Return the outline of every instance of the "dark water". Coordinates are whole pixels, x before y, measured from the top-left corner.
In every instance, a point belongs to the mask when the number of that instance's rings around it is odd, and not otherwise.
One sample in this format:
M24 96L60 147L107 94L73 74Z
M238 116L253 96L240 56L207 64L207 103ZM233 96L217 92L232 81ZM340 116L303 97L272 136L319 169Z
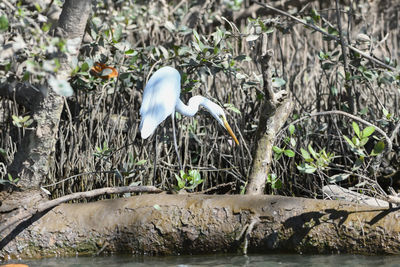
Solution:
M337 266L341 267L348 266L372 266L376 267L387 266L400 266L400 256L372 256L350 255L309 255L287 254L273 254L269 255L251 255L247 256L233 255L212 255L190 256L168 256L164 257L140 256L114 256L63 258L55 258L39 260L6 262L9 263L24 263L30 266L64 266L68 267L77 266L93 266L97 267L106 266L130 267L153 266L159 267L168 266L186 267L193 266L211 266L215 267L224 266L247 266L256 267L261 266L265 267L272 266L320 266L324 267L331 266Z

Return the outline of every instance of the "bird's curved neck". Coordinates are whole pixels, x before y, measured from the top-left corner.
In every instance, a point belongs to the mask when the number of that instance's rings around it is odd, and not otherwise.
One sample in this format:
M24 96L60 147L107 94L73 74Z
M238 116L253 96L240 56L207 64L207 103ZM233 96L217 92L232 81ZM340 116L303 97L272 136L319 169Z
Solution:
M183 115L192 117L198 112L199 108L200 105L204 107L209 110L209 105L211 101L204 97L199 95L190 98L188 102L188 105L186 105L179 99L178 99L176 107L175 106L176 110L177 111Z

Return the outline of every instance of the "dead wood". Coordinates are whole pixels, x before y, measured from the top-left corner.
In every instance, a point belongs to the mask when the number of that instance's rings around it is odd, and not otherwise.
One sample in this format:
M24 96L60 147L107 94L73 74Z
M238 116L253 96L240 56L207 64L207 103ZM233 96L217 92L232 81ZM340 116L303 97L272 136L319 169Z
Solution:
M102 195L109 194L136 193L148 192L149 193L159 193L163 191L153 186L125 186L123 187L114 187L102 188L89 191L85 192L80 192L74 193L67 195L51 200L39 203L40 200L34 201L33 197L26 192L20 193L15 195L23 195L20 199L28 199L32 202L27 207L28 203L22 203L18 201L20 205L16 215L12 216L8 216L8 220L2 221L0 228L0 234L9 227L15 224L20 223L28 219L37 214L52 208L63 203L74 200L86 198L90 198ZM6 208L9 207L13 207L15 210L15 203L18 198L12 197L9 202L8 199L2 201L0 208L0 212L7 212L12 211ZM27 195L31 198L22 198Z
M79 204L63 204L53 209L34 222L14 239L6 244L7 236L2 236L0 256L3 258L16 257L26 258L33 257L93 254L101 250L105 253L123 252L137 254L179 254L241 251L246 242L248 252L269 252L278 251L310 253L360 253L365 254L400 253L400 226L397 221L400 213L397 209L386 209L361 205L343 201L328 201L278 196L224 195L211 196L207 195L167 195L157 194Z

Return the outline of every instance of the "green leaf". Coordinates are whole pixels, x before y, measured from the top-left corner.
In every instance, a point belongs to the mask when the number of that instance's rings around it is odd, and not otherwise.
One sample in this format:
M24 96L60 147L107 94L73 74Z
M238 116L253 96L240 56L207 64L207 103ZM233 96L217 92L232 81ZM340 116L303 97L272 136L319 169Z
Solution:
M145 164L147 161L147 160L142 159L144 160L139 160L139 161L134 164L138 166Z
M200 41L200 39L199 35L195 29L193 29L193 34L195 38L197 43L201 42Z
M119 42L121 38L122 34L122 26L118 24L118 25L114 31L113 32L113 41L115 42Z
M280 189L282 188L282 184L281 180L276 180L276 182L272 184L271 183L271 188L274 189Z
M161 207L157 204L156 204L152 206L154 207L154 208L159 211L161 210Z
M292 124L290 124L288 128L289 131L291 135L293 135L295 131L295 126Z
M233 112L241 115L241 114L240 110L236 108L233 104L229 103L225 103L227 104L224 104L224 107L228 110L233 111Z
M371 134L375 131L375 127L371 126L366 127L364 130L363 130L361 135L363 136L361 137L367 137L371 135L373 135Z
M4 157L5 158L7 158L7 154L6 150L5 150L2 148L0 148L0 155Z
M322 51L320 51L318 57L319 55L320 60L324 60L329 59L329 54Z
M358 138L361 138L360 133L360 129L357 123L355 122L353 122L352 125L354 131Z
M185 186L185 182L180 178L182 177L180 177L176 174L175 173L175 177L178 183L178 187L179 189L183 189Z
M344 135L343 137L346 141L351 147L351 148L355 148L355 146L353 142L346 136Z
M306 150L302 148L300 150L303 158L306 160L312 159L310 155L307 150Z
M318 155L314 150L311 145L310 143L308 146L308 150L310 153L314 158L314 159L318 159L319 158Z
M283 153L274 153L274 159L277 161L282 157Z
M389 114L388 110L385 108L383 108L382 111L385 117Z
M269 174L267 178L267 183L270 183L271 184L271 188L274 189L278 189L282 188L282 184L281 180L279 180L276 176L276 174Z
M294 157L295 156L295 152L289 149L285 149L287 150L284 150L284 154L289 157Z
M296 145L296 140L294 138L290 138L290 142L291 146L295 147Z
M7 31L9 26L9 22L7 16L3 15L1 16L0 17L0 31Z
M20 122L20 118L18 116L14 115L12 115L12 118L14 122Z
M30 118L29 114L28 116L24 116L21 121L23 123L27 122Z
M315 23L316 21L316 23L319 22L320 18L320 14L314 9L311 9L311 16Z
M103 143L103 150L108 150L108 144L105 140Z
M368 111L368 107L363 107L365 108L361 109L359 113L361 114L359 115L366 115Z
M197 170L189 170L189 176L193 178L192 179L193 181L197 181L201 180L201 176L199 171Z
M353 136L352 139L353 144L357 147L359 147L360 146L360 142L359 138L358 138L355 136Z
M247 182L245 182L245 184L240 187L240 195L244 195L246 192Z
M272 148L275 153L280 154L283 152L283 149L280 148L276 146L273 146Z
M298 170L301 172L309 174L314 173L317 169L317 168L306 163L304 163L302 164L297 166Z
M87 72L90 68L88 62L84 62L81 66L81 71L83 72Z
M390 119L391 117L391 115L386 108L383 108L382 111L386 119Z
M360 149L355 149L354 152L364 158L364 157L368 156L364 153L364 150Z
M131 55L135 53L135 50L131 49L129 49L123 53L126 55Z
M376 143L370 155L373 156L375 156L383 152L383 151L385 147L385 145L383 141L380 141Z
M37 3L34 4L34 5L37 11L40 13L42 10L41 6Z
M360 142L359 147L361 147L366 146L364 145L368 142L369 138L367 137L365 137L361 139Z
M334 183L342 181L347 179L350 175L351 174L345 173L340 173L329 177L328 179L329 183Z

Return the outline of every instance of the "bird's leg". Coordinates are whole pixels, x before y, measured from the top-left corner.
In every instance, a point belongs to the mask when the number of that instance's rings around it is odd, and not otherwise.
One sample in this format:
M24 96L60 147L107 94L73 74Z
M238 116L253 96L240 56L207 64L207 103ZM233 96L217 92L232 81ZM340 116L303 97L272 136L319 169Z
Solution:
M152 185L154 185L156 180L157 163L158 157L157 148L158 150L158 140L157 129L156 127L154 135L155 139L154 144L155 142L155 146L154 153L155 151L154 160L153 177L153 181Z
M175 120L174 122L175 118L175 110L171 115L172 122L173 134L174 143L175 149L177 156L180 170L183 170L182 165L180 157L177 143L176 135L175 124Z

